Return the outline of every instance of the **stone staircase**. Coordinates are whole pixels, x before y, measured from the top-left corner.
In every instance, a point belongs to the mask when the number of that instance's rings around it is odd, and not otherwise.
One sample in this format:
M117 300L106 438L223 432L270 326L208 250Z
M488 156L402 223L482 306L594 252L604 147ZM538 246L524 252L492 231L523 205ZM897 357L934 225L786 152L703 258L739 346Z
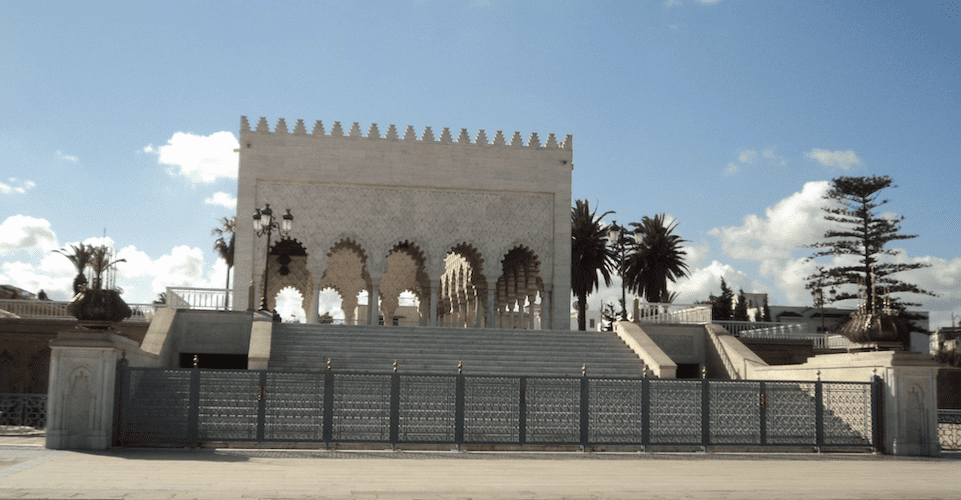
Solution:
M400 373L457 373L458 362L463 362L463 374L474 375L488 374L516 376L580 376L585 363L589 377L642 377L644 364L614 332L555 331L406 327L385 327L274 323L272 331L269 369L288 371L318 371L326 369L327 358L331 359L333 370L378 373L390 372L396 359Z

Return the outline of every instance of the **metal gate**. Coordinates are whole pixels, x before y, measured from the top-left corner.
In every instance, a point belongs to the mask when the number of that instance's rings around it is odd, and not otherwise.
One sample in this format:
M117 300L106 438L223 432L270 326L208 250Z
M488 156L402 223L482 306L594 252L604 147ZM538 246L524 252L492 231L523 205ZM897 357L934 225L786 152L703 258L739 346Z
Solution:
M879 378L870 383L650 379L646 378L522 377L386 373L296 372L162 368L129 368L123 359L118 366L115 446L196 446L206 443L234 442L283 443L353 443L481 445L578 445L582 446L627 445L641 447L794 446L875 448L878 442Z

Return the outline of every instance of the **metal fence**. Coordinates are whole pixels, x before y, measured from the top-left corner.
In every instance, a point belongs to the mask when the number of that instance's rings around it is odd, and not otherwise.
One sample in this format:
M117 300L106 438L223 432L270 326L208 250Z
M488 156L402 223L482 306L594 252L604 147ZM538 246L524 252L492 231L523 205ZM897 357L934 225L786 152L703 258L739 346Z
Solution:
M0 425L5 426L30 427L43 430L46 426L47 394L0 394Z
M938 422L939 438L941 449L945 451L961 451L961 410L950 410L938 409Z
M579 377L514 377L463 375L389 374L140 368L118 366L118 407L115 444L119 446L192 446L207 442L249 441L283 443L287 442L424 444L697 446L852 446L873 448L878 441L878 383L732 381L720 380L614 379Z

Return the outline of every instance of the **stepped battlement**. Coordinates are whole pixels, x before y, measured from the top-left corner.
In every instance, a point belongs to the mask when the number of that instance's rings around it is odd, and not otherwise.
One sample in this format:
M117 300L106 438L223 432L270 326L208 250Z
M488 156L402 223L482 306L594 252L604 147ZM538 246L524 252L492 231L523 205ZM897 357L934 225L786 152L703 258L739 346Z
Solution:
M261 117L257 123L256 128L252 130L246 116L241 116L240 133L287 134L318 137L367 139L371 140L412 141L424 143L431 143L484 146L523 147L537 149L560 149L571 150L573 146L573 136L569 134L559 143L554 133L550 133L543 145L536 131L531 134L525 144L520 132L515 131L508 142L501 129L496 132L492 140L488 139L485 130L480 129L472 140L466 128L462 128L455 140L448 126L444 127L438 140L430 126L426 127L418 138L413 126L408 125L401 136L394 124L390 124L383 137L376 123L371 124L366 135L363 135L358 122L353 122L346 134L340 122L335 121L328 135L320 119L314 123L312 130L309 134L303 120L298 119L291 133L284 118L279 118L272 132L265 117Z

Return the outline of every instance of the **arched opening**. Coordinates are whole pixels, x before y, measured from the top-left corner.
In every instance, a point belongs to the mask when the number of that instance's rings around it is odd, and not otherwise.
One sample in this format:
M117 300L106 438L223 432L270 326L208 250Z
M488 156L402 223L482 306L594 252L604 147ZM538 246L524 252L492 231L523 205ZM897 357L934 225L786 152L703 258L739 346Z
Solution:
M419 306L429 302L425 296L430 285L430 281L426 271L426 258L418 246L408 241L404 241L394 246L387 257L387 269L380 283L380 314L385 319L381 324L390 325L426 325L429 318L427 309Z
M460 327L486 327L488 286L486 278L483 274L483 260L479 251L471 245L463 243L452 248L445 257L445 270L439 281L438 306L438 325Z
M321 290L318 295L318 309L319 323L326 324L344 324L346 315L343 309L343 300L339 291L329 287Z
M358 306L362 301L366 303L367 290L371 283L371 279L366 269L367 254L359 243L349 239L344 239L333 245L328 255L328 265L319 283L321 290L328 289L336 292L340 301L340 309L343 314L343 324L366 324L366 317L362 314L358 316Z
M313 287L313 278L307 267L307 253L305 247L295 239L289 238L283 238L273 245L267 260L268 268L265 273L267 305L268 309L272 311L276 309L284 320L288 319L278 307L277 299L281 290L289 287L294 289L298 292L301 299L300 308L304 311L309 311ZM264 279L262 279L260 289L264 290ZM290 298L288 291L284 298Z
M273 299L276 305L276 310L282 321L286 323L306 323L306 315L307 309L303 308L307 301L300 291L292 286L288 286L280 290Z
M534 253L526 247L518 246L507 253L502 261L502 273L496 282L495 297L496 310L495 321L497 328L520 329L541 329L544 323L540 305L544 287L543 281L539 275L539 261Z

